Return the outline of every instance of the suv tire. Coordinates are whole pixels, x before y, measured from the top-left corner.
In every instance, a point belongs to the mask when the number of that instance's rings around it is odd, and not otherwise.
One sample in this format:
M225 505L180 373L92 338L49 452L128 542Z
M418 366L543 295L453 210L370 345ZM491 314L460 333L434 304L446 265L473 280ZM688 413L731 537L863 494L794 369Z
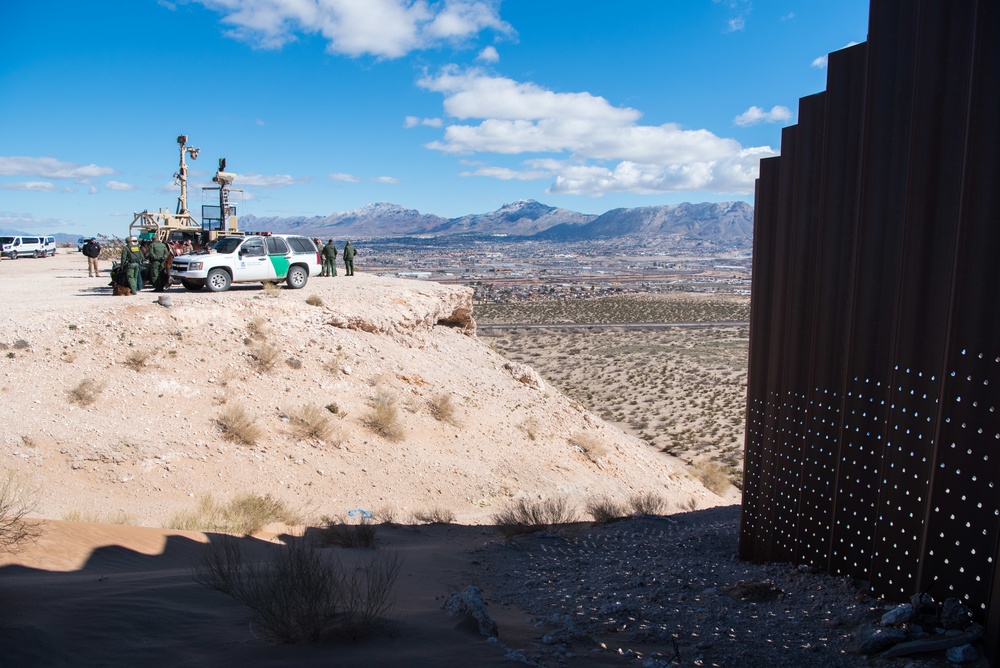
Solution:
M10 259L12 260L16 260L18 258L18 254L17 251L11 251L10 255Z
M292 289L299 289L305 286L308 280L308 272L304 267L298 266L293 266L289 268L286 278L287 286Z
M228 290L231 284L231 278L229 274L225 269L216 268L209 271L206 280L206 284L209 290L213 292L222 292Z

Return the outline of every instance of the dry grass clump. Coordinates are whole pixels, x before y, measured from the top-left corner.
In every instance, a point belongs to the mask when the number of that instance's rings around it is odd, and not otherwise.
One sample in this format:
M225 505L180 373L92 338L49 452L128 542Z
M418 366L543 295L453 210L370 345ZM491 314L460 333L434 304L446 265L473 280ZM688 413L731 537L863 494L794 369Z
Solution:
M242 535L252 535L268 524L275 522L283 522L287 524L299 524L303 519L285 503L269 494L244 493L233 498L227 503L219 503L210 494L200 497L195 508L177 514L169 521L169 527L180 530L221 532Z
M14 471L8 471L0 480L0 552L12 552L22 547L24 543L37 539L41 532L39 523L29 519L28 516L37 509L39 490L27 484Z
M103 385L91 379L84 379L74 387L68 391L68 395L71 402L84 406L88 406L93 404L103 389Z
M263 372L271 370L275 365L280 354L279 350L276 347L269 344L264 344L255 348L251 352L250 356L253 366L258 370Z
M256 316L247 325L248 332L253 339L264 340L267 338L266 321L263 317Z
M505 509L492 516L493 522L505 537L510 538L517 535L536 532L541 530L556 531L564 525L577 521L577 511L569 506L568 500L564 497L556 497L541 501L530 501L526 499L517 499Z
M141 350L131 350L122 364L135 371L141 371L146 367L151 355L151 351Z
M303 367L303 363L301 359L293 356L286 359L286 363L290 368L295 369L300 369Z
M268 281L263 283L263 291L266 297L276 298L280 297L281 289L277 283L272 281Z
M70 522L79 522L105 524L128 526L136 526L139 522L137 517L133 514L125 510L119 510L111 514L103 514L93 511L84 511L77 509L73 509L64 514L63 519Z
M629 500L629 504L634 514L647 515L661 515L667 513L669 504L663 497L649 492L644 492L633 495Z
M717 463L709 461L702 461L694 464L694 476L710 491L718 495L721 495L726 492L730 485L729 477L725 469Z
M290 415L290 423L296 435L302 439L312 438L326 441L330 439L334 432L334 425L331 418L332 413L328 409L310 404L293 411Z
M450 394L442 393L438 393L431 397L429 402L431 413L437 420L448 423L453 425L457 425L457 419L455 405Z
M242 407L236 404L228 404L216 418L216 422L222 432L229 440L247 445L254 445L262 435L262 430L251 415Z
M602 497L587 502L586 507L586 512L591 515L595 522L602 524L610 523L623 518L629 514L625 506L606 497Z
M366 420L365 424L376 433L389 440L397 440L403 436L403 430L395 397L379 390L371 400L371 408Z
M203 560L195 572L195 581L225 593L250 607L255 624L269 640L286 643L316 642L337 631L356 637L370 631L391 608L391 596L401 565L398 555L381 553L351 569L345 569L338 560L305 540L296 540L286 547L275 550L269 559L252 555L243 542L232 538L224 538L205 549Z
M450 524L456 522L456 516L451 510L438 507L429 510L421 511L414 511L411 515L412 524Z
M596 463L607 454L608 450L599 437L585 432L577 432L571 436L570 443L580 449L592 462Z
M315 294L311 294L306 298L305 302L309 305L318 307L323 305L323 301L321 297Z
M345 548L355 548L376 549L376 526L374 522L366 517L362 517L357 523L352 523L346 518L342 516L329 517L325 515L322 519L323 524L320 535L320 540L323 545L332 545Z

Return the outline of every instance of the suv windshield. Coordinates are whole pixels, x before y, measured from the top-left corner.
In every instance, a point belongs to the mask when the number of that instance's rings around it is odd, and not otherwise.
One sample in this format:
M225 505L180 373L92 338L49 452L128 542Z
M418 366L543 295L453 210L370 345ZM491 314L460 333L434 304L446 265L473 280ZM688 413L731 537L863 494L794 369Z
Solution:
M234 252L245 239L242 237L226 237L221 239L212 247L217 253L224 254L230 254Z

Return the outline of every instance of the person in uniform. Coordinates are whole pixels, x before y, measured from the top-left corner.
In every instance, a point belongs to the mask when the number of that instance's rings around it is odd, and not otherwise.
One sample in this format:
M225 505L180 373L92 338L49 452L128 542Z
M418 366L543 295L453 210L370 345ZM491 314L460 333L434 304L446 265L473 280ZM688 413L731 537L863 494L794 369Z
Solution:
M356 256L357 252L354 246L348 241L343 250L343 258L345 265L345 274L348 276L354 276L354 257Z
M322 246L321 254L322 260L322 276L337 276L336 259L338 251L331 238L326 244Z
M148 252L150 281L156 292L162 292L166 285L168 279L168 275L166 271L166 261L171 252L168 246L161 239L155 238L149 245Z
M138 294L139 288L139 279L140 265L143 258L136 236L131 236L121 252L120 263L124 267L127 283L132 295Z

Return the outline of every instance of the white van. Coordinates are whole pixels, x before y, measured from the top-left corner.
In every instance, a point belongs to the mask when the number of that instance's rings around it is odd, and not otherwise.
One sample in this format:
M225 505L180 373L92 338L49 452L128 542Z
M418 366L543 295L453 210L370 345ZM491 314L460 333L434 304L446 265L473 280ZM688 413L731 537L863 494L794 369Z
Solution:
M12 259L16 259L21 256L43 257L55 254L55 241L53 237L24 236L1 236L0 241L0 255ZM50 246L46 243L50 241Z

